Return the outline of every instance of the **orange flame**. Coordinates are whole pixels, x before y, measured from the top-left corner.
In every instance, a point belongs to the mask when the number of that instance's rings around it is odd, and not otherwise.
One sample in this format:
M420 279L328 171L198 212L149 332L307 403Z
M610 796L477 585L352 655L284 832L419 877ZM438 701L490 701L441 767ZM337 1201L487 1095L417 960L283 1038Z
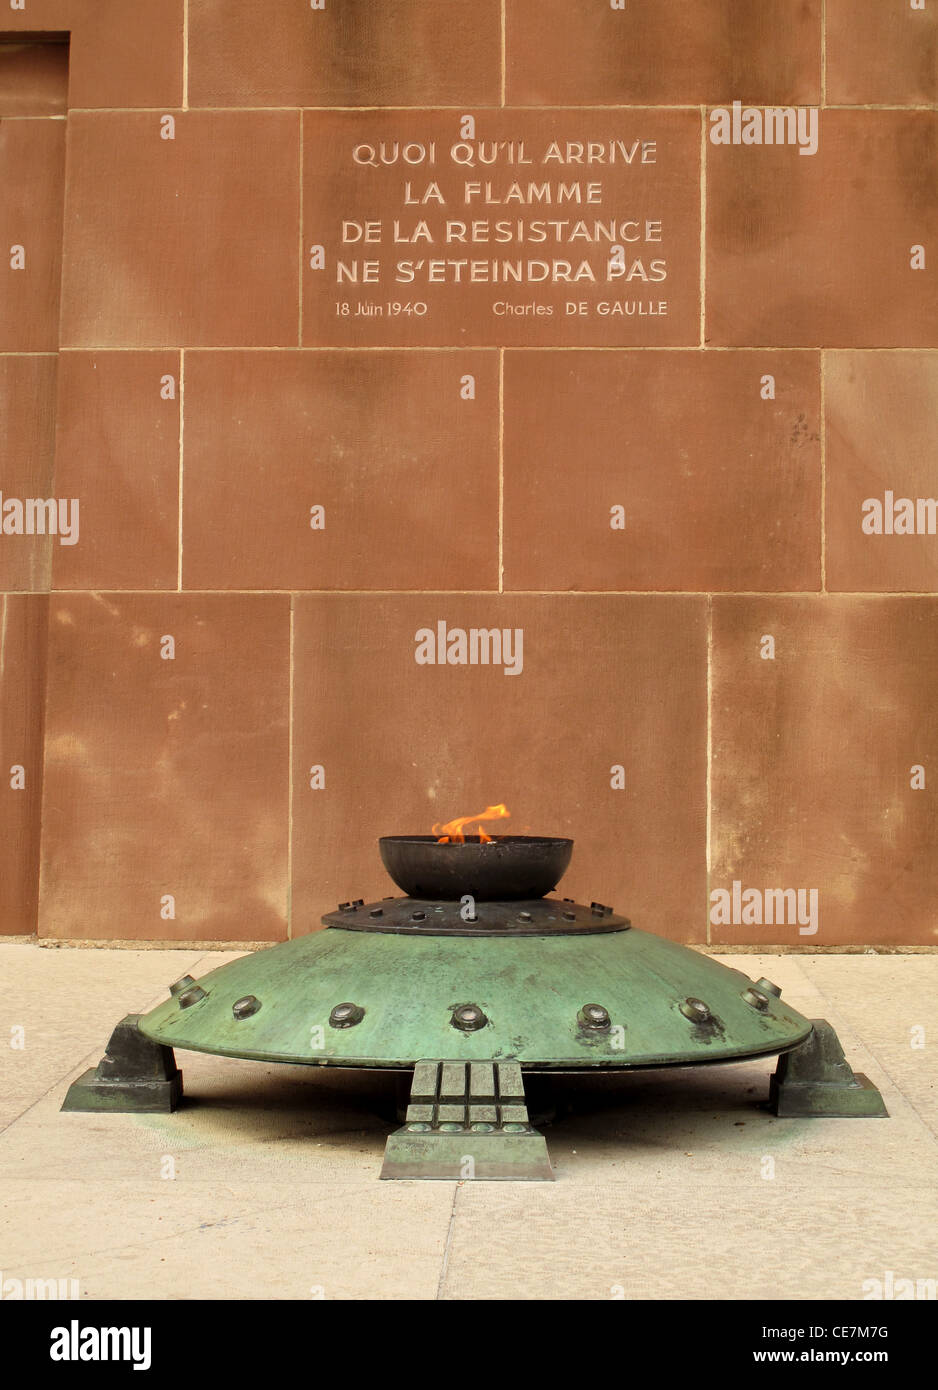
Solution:
M433 825L433 834L439 836L437 843L465 843L466 826L476 823L476 828L474 832L482 843L492 843L492 837L486 834L478 822L510 818L510 812L504 804L487 807L483 813L468 816L458 817L447 823Z

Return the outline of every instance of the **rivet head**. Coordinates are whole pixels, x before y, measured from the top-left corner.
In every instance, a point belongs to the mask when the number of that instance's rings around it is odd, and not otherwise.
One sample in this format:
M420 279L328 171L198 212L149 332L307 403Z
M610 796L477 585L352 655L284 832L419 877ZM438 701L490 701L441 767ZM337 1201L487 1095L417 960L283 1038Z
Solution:
M462 1126L454 1122L448 1121L440 1124L439 1127L440 1132L453 1134L462 1132Z
M383 908L377 907L370 910L369 915L373 918L378 918L383 916Z
M193 1004L200 1004L201 999L207 999L207 994L194 979L191 984L184 984L181 980L182 988L173 996L180 1009L191 1009Z
M610 1015L606 1008L597 1004L586 1004L580 1009L577 1016L578 1021L581 1026L595 1031L607 1030L611 1025Z
M532 914L527 911L522 911L518 913L520 921L529 922L532 920Z
M766 994L754 988L750 987L742 992L742 997L745 1002L754 1008L763 1011L768 1008L769 1000Z
M452 1026L462 1031L469 1032L475 1031L485 1026L488 1020L482 1009L474 1004L465 1004L454 1009L452 1019Z
M411 915L412 920L417 921L422 921L426 919L426 912L422 911L414 911Z
M575 912L569 911L564 911L562 914L563 920L571 922L576 920L576 916Z
M196 984L195 978L188 974L185 974L169 986L170 995L175 996L185 991L190 987Z
M338 1029L347 1028L357 1025L363 1018L365 1014L365 1008L350 1002L342 1002L333 1007L328 1020L331 1027Z
M683 1015L695 1023L708 1023L712 1018L711 1010L705 1002L697 998L689 997L680 1004L680 1010Z
M755 988L771 994L776 997L780 997L782 992L781 988L764 977L756 981Z
M429 1123L423 1122L413 1122L406 1125L406 1130L410 1132L423 1133L430 1132L432 1127Z
M253 995L247 995L237 1000L232 1007L232 1012L235 1019L242 1019L250 1017L257 1013L262 1006L261 1001Z

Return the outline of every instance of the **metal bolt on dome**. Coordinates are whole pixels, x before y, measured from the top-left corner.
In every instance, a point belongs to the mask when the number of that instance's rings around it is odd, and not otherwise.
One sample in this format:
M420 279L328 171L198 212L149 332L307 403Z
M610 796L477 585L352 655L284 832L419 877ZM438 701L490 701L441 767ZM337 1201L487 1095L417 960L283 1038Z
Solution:
M361 1022L365 1015L365 1009L361 1006L347 1001L334 1006L329 1015L329 1025L336 1029L350 1028Z

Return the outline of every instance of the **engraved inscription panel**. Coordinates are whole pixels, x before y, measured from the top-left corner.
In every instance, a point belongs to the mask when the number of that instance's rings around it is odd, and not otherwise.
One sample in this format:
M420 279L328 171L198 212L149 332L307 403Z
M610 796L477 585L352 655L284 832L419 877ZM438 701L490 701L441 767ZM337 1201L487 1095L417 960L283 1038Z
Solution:
M699 341L699 170L700 114L695 111L593 111L556 109L544 111L422 112L304 112L304 346L542 346L696 345Z

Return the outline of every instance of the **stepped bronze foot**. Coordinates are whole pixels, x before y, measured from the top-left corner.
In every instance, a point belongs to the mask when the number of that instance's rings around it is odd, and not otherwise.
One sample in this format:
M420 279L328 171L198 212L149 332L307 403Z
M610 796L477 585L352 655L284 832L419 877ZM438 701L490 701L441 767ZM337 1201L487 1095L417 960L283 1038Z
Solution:
M548 1181L553 1179L545 1138L530 1126L520 1065L514 1062L419 1061L415 1066L404 1126L388 1138L381 1179Z
M139 1032L137 1026L139 1015L127 1015L114 1029L103 1057L96 1068L89 1069L70 1086L61 1109L65 1111L167 1113L176 1110L183 1093L182 1073L176 1066L172 1048L150 1041Z
M781 1056L770 1082L770 1104L775 1114L781 1117L889 1117L881 1094L865 1075L854 1073L845 1059L842 1047L832 1026L825 1020L813 1020L813 1031L804 1042Z

